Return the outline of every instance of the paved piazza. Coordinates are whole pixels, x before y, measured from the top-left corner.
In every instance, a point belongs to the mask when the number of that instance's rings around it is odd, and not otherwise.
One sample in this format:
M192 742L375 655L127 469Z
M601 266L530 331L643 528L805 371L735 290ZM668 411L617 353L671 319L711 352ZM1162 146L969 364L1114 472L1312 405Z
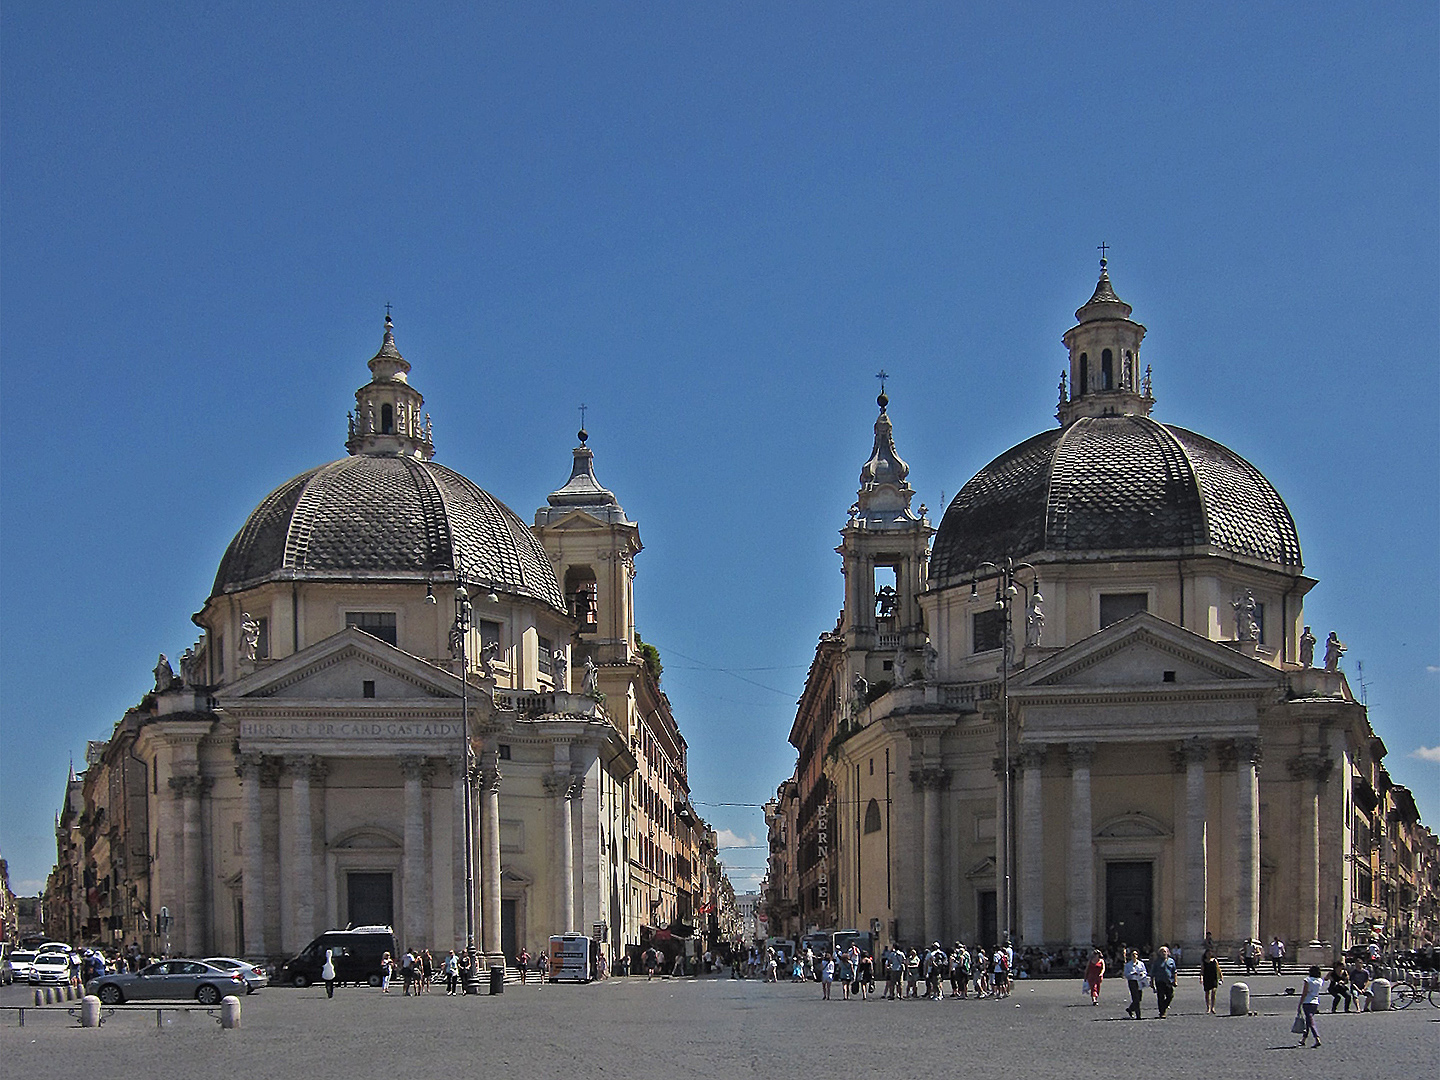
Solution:
M1275 996L1300 980L1263 976L1253 980L1255 1018L1206 1017L1197 978L1186 977L1169 1018L1157 1020L1148 994L1144 1022L1125 1019L1123 984L1108 981L1099 1008L1081 1002L1078 980L1023 982L1010 1002L851 1001L821 1002L819 986L767 985L757 981L616 979L590 986L511 987L502 997L466 998L382 996L378 990L345 988L328 1001L322 989L267 988L244 1001L243 1030L223 1031L203 1011L180 1016L158 1031L153 1009L116 1014L99 1030L81 1030L60 1007L27 1016L24 1029L10 1010L0 1014L0 1058L6 1076L344 1077L461 1075L551 1078L610 1075L634 1080L708 1077L867 1076L918 1078L970 1075L1035 1077L1242 1078L1434 1077L1440 1062L1440 1011L1422 1002L1389 1014L1319 1016L1323 1047L1298 1050L1289 1029L1295 999ZM0 990L0 1004L18 1004L30 998L26 989Z

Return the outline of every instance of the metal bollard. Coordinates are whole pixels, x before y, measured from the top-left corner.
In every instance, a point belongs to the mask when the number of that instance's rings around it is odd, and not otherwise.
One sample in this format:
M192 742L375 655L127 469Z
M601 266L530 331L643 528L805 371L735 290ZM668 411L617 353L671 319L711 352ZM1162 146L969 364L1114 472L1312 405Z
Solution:
M55 1003L54 990L48 986L44 988L44 1003L47 1005Z
M82 999L81 1008L81 1026L85 1028L98 1028L100 1024L100 1010L101 1004L98 996L88 995Z
M1246 982L1237 982L1231 985L1230 994L1230 1016L1249 1016L1250 994L1250 988Z
M222 998L220 1005L220 1022L223 1029L236 1029L241 1027L241 1003L238 997L233 995Z
M1388 1011L1391 1007L1391 994L1392 984L1387 978L1375 978L1370 984L1373 994L1371 1006L1372 1011Z
M75 996L75 990L72 984L68 983L65 986L65 1000L68 1001L74 1000Z
M33 990L34 1006L41 1006L44 1002L44 991L38 987Z

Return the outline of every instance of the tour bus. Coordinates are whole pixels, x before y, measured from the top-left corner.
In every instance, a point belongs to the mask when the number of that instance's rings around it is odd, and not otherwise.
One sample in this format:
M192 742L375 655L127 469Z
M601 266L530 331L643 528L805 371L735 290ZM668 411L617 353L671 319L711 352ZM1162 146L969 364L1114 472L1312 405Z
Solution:
M298 954L283 964L274 981L281 985L288 983L300 989L320 980L328 949L332 954L337 983L367 983L372 986L381 985L381 957L388 951L398 970L400 960L393 930L390 926L361 926L348 929L331 930L317 937Z

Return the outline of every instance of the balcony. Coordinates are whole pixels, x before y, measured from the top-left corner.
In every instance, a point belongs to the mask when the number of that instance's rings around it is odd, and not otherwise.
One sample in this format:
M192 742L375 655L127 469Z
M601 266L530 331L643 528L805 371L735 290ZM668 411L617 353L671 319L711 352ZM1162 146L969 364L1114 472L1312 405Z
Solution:
M577 715L604 718L605 714L599 702L588 696L561 691L546 692L506 690L497 688L493 694L496 710L515 713L522 718L531 718L543 715Z

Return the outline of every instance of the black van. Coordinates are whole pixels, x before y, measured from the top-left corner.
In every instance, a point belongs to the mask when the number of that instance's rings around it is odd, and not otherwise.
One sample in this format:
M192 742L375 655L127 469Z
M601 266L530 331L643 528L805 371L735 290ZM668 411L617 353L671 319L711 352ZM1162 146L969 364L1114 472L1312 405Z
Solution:
M279 970L275 981L283 985L287 983L300 988L320 981L327 950L331 952L336 974L336 981L343 983L365 983L378 987L381 983L381 958L387 951L398 965L396 939L390 926L363 926L350 929L329 931L319 936L294 957L284 963Z

